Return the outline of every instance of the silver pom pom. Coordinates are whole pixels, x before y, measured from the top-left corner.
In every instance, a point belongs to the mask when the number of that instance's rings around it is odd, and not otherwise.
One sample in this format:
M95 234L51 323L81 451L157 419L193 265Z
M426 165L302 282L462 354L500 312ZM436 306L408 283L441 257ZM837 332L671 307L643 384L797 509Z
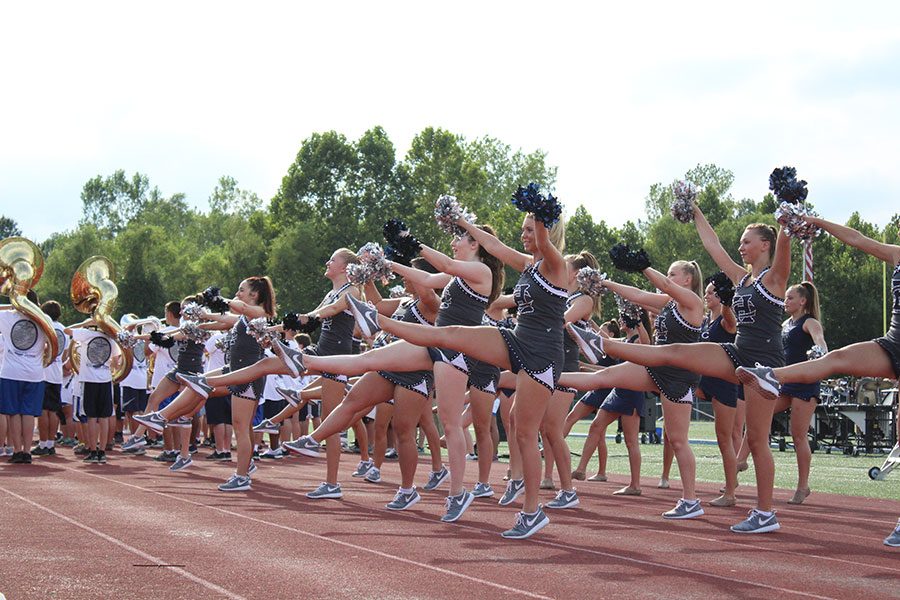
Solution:
M618 310L622 319L634 323L640 323L642 312L642 308L638 305L617 294L616 293L615 298Z
M389 289L390 298L402 298L408 295L404 286L400 285L395 285Z
M194 321L194 322L202 320L205 314L205 310L198 304L194 302L189 302L184 305L181 310L181 314L182 318L188 321Z
M689 223L693 221L695 200L699 190L691 181L681 180L672 185L672 189L675 199L671 206L671 213L674 218L680 222L685 223Z
M259 345L263 348L268 348L273 344L277 336L274 332L269 330L269 325L267 319L263 317L259 317L249 321L247 328L247 333L256 340Z
M361 286L373 280L373 274L370 265L361 263L358 264L355 263L347 265L346 274L351 285L357 286Z
M370 242L362 246L357 254L361 265L365 268L362 270L357 269L352 278L350 274L352 264L348 266L348 277L353 285L361 285L373 280L380 280L384 283L396 277L386 257L383 249L378 243ZM363 282L354 284L354 280Z
M807 353L807 360L815 360L821 358L828 353L822 347L818 345L813 345Z
M116 337L118 342L122 348L132 348L136 345L137 341L133 332L127 330L123 330L118 332Z
M183 321L180 328L185 337L194 342L199 343L204 343L211 337L212 333L199 327L199 323L196 321Z
M818 216L814 212L808 211L804 205L782 202L776 210L774 214L776 221L783 226L786 234L790 237L798 239L802 241L810 241L821 234L821 229L805 221L805 216Z
M579 290L592 297L596 297L606 292L607 290L603 283L608 279L606 273L602 273L595 269L585 266L578 270L576 278Z
M475 215L460 205L456 197L451 195L441 195L436 202L434 212L437 225L445 232L455 236L464 234L465 232L462 228L457 225L457 221L461 218L470 223L474 223L476 219Z
M214 343L215 348L220 351L226 351L229 345L229 335L223 335L218 337Z

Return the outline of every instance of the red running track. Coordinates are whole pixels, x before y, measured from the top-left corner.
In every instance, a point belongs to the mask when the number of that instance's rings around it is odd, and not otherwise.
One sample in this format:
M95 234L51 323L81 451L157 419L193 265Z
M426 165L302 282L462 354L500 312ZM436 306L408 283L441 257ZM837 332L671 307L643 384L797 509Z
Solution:
M385 461L380 485L349 478L356 459L345 457L342 468L345 499L311 501L302 496L322 479L324 461L304 458L262 463L251 492L223 493L214 488L232 472L234 465L212 464L199 458L189 470L177 474L146 458L113 456L108 465L83 465L64 449L61 456L42 459L31 466L0 464L0 592L11 600L46 598L279 598L313 596L321 598L699 598L900 598L900 555L881 544L900 514L900 502L814 493L800 508L785 504L790 492L776 492L781 532L745 537L727 531L753 505L753 488L741 487L737 508L707 508L704 518L672 523L659 516L677 500L679 489L656 490L647 479L642 498L612 497L611 492L626 483L622 476L605 483L579 482L580 508L549 513L552 523L529 541L504 541L498 533L512 525L514 511L487 499L477 500L458 524L439 523L445 492L426 493L415 508L399 513L385 510L400 478L397 464ZM700 487L701 497L707 501L719 494L709 485ZM421 464L418 480L427 478L428 463ZM503 467L495 466L494 477L499 480Z

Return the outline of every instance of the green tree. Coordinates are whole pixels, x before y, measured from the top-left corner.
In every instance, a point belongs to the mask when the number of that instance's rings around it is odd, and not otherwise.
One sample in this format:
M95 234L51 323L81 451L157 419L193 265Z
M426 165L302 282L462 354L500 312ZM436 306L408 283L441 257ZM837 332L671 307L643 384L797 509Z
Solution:
M21 236L22 232L16 221L3 215L0 215L0 239L16 236Z

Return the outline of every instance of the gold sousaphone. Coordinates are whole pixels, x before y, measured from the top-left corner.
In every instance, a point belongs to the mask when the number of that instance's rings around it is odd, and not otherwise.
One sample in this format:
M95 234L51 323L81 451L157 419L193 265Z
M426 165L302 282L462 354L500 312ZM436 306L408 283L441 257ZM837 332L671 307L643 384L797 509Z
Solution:
M73 276L70 293L73 304L78 311L90 315L99 329L114 340L122 354L122 361L113 369L112 378L114 383L118 383L128 375L131 370L133 362L133 350L123 346L118 337L122 329L112 317L119 291L114 283L115 273L114 265L104 256L92 256L84 261L78 268ZM73 354L73 361L77 369L79 361Z
M7 295L13 308L35 323L46 336L46 345L43 352L43 363L46 368L55 359L59 351L57 336L50 319L41 309L27 298L27 292L33 288L41 278L44 267L44 258L39 248L31 241L22 237L11 237L0 241L0 295Z

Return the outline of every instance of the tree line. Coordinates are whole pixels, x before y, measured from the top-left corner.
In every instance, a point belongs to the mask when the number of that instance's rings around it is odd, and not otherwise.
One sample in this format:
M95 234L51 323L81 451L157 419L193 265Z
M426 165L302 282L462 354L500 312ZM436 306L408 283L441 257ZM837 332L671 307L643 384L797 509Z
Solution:
M367 241L382 241L381 228L386 219L401 216L423 242L448 251L450 240L435 227L432 210L437 196L453 193L484 223L492 224L503 241L517 245L522 215L508 201L516 186L536 182L553 191L557 172L541 150L525 152L490 136L471 140L439 128L427 127L415 137L407 154L400 158L384 129L375 126L354 141L334 131L313 134L303 142L270 203L224 175L210 194L206 211L189 207L182 193L165 196L142 173L99 175L86 182L81 193L83 216L76 227L38 242L46 259L44 276L36 289L43 299L58 299L64 307L64 322L82 319L68 300L71 275L84 259L97 253L109 257L117 267L118 311L161 316L163 305L214 284L230 294L247 275L269 274L275 283L281 312L312 310L330 286L322 275L325 262L338 247L356 249ZM675 259L697 259L706 277L716 268L703 249L693 225L679 223L669 216L672 181L651 184L645 201L645 218L616 227L597 220L575 199L560 198L567 208L567 251L591 250L612 279L646 288L645 278L613 270L606 253L613 244L622 241L645 249L662 272ZM814 242L815 282L820 289L827 340L832 348L883 334L885 270L878 261L825 235ZM725 167L702 164L672 179L689 179L703 189L697 201L734 259L743 227L754 222L774 223L775 199L768 193L757 199L732 197L733 174ZM846 224L872 237L897 244L897 217L883 231L854 213ZM802 274L802 248L793 243L792 281L799 282ZM0 215L0 236L20 234L16 222ZM603 318L616 316L613 298L603 298ZM760 173L760 188L766 185L768 173ZM600 202L622 202L622 198L603 198ZM518 276L509 272L509 283Z

